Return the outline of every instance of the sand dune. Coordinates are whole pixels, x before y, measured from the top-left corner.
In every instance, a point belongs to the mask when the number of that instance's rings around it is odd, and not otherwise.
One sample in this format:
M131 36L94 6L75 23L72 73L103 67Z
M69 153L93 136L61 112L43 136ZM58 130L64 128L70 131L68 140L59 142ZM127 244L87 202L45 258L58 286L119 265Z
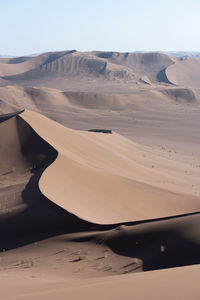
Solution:
M1 155L6 158L1 163L1 173L14 173L22 173L29 169L35 164L40 166L43 160L50 161L52 152L58 153L58 157L46 169L40 178L39 185L41 192L54 203L69 212L89 222L101 224L112 224L152 219L196 212L200 208L198 191L199 171L185 172L186 163L170 160L152 153L149 148L130 141L116 133L108 134L73 130L65 127L39 114L27 110L20 114L20 119L13 118L1 123L1 135L10 152L11 160L8 155L7 148L2 149ZM28 125L40 136L41 140L36 140ZM6 130L11 134L5 134ZM196 188L195 193L192 186Z
M130 84L136 88L140 85L179 85L192 88L199 88L199 58L179 58L160 53L128 53L95 51L91 52L81 52L74 50L69 51L53 52L46 53L33 57L5 58L0 58L0 83L2 86L9 85L34 86L43 86L57 88L65 91L69 90L69 86L73 86L75 91L80 88L80 82L82 82L82 88L90 90L92 87L95 91L100 88L103 90L103 82L104 88L109 85L109 90L111 87L115 90L117 81L121 83L121 90L131 88ZM77 78L79 82L77 85Z
M149 299L190 299L199 300L199 283L198 279L199 275L199 266L192 266L175 269L170 269L163 271L154 271L143 274L131 275L126 275L110 278L77 280L59 281L38 280L37 278L23 278L23 279L13 276L1 278L1 286L2 294L5 300L14 299L22 299L31 300L36 298L41 299L41 298L56 299L54 298L65 299L68 297L75 300L81 297L84 299L117 299L121 300L122 298L129 299L138 299L136 300ZM8 277L12 284L15 295L8 292L10 287L7 285Z
M82 52L73 50L47 53L31 57L0 58L0 113L4 114L0 119L0 278L1 298L6 299L66 299L85 299L133 299L199 299L199 262L200 168L199 129L200 95L198 74L199 58L180 58L158 53L126 53L98 51ZM106 129L108 133L101 133Z
M189 187L180 193L180 186L188 186L187 178L184 182L176 179L176 165L174 174L166 174L160 170L153 170L149 160L146 165L141 165L142 161L138 162L137 156L143 154L133 143L125 139L114 133L112 136L108 135L102 137L97 133L78 132L65 128L46 118L33 112L26 111L19 116L25 121L45 140L59 153L58 157L52 165L46 169L41 178L39 184L41 190L44 195L58 205L70 212L85 220L95 223L104 224L111 224L157 218L198 211L200 207L199 198L191 195ZM163 177L163 183L174 177L173 187L163 185L156 182ZM181 170L184 166L177 166ZM161 162L161 164L167 164L167 162ZM173 172L173 167L169 172ZM77 194L77 185L79 190Z
M200 58L195 58L197 59L191 58L193 59L187 59L181 60L170 66L166 69L166 75L169 81L170 82L176 85L179 85L188 87L193 88L199 88L200 86Z
M0 104L0 111L2 114L16 111L18 109L23 109L25 108L46 114L50 111L61 110L65 108L67 113L67 110L73 109L73 111L84 108L91 110L96 110L99 114L102 110L117 111L138 111L138 107L145 105L149 110L153 106L158 108L162 105L165 110L168 104L172 107L178 103L187 104L200 104L200 91L196 89L182 88L167 88L153 89L135 90L134 93L118 93L88 92L78 91L74 92L72 91L62 92L62 91L50 88L38 87L25 87L7 86L5 87L0 87L0 95L1 99Z
M0 76L2 77L6 76L10 76L19 74L24 73L30 70L35 68L40 65L43 61L45 61L47 54L43 54L36 57L23 57L9 58L3 59L5 58L0 58Z
M63 92L54 89L35 87L22 87L9 86L0 88L0 109L1 113L7 113L26 108L33 111L39 112L54 120L68 127L75 129L82 129L86 130L94 128L106 128L111 129L122 135L127 137L132 140L159 149L163 148L162 154L166 154L169 157L172 153L187 154L192 164L198 165L196 158L191 156L191 153L199 157L198 139L200 93L199 90L181 88L177 88L147 89L138 89L133 92L90 92L71 92L73 91Z
M7 59L1 58L2 62L0 66L0 75L2 78L2 85L8 84L10 85L35 86L43 84L43 86L65 89L69 81L72 81L75 85L75 79L80 78L78 79L86 84L92 80L111 82L115 85L116 81L124 83L129 82L135 85L138 84L142 85L145 84L157 83L161 80L158 74L173 63L176 59L164 54L158 53L130 53L108 52L101 52L97 51L89 52L80 52L73 50L70 51L66 51L50 53L45 53L35 57Z
M136 53L128 53L106 52L91 52L85 53L75 52L71 55L63 56L62 57L42 66L41 69L45 71L55 73L64 72L71 75L80 74L83 72L90 75L92 74L97 76L101 75L105 75L107 78L111 79L119 77L128 79L132 79L137 78L136 74L141 76L142 74L146 74L146 76L155 81L157 74L165 67L171 64L172 60L167 56L162 54L156 53L146 53L142 54Z
M176 102L189 103L193 103L198 102L199 95L195 91L195 90L183 88L175 88L173 89L168 89L161 91L165 94L176 101Z

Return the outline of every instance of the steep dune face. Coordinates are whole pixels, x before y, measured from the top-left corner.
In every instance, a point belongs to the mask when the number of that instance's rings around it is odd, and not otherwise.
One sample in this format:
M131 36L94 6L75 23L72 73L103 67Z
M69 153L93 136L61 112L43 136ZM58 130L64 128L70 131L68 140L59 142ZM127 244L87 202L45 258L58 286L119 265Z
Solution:
M89 52L85 53L78 52L68 53L71 55L65 55L60 58L53 60L48 63L41 65L40 70L41 70L50 74L52 73L58 76L59 74L64 76L71 77L75 77L83 75L91 77L93 76L97 78L104 78L108 80L113 80L118 78L123 79L128 79L130 80L135 79L136 76L132 69L125 65L116 63L114 60L110 60L103 57L96 56Z
M199 198L191 195L187 180L183 178L176 181L175 185L166 188L156 182L156 178L163 177L163 181L167 181L172 172L175 181L177 171L184 167L180 165L170 170L168 176L159 169L158 173L147 166L141 166L136 157L141 153L133 143L123 138L116 134L103 136L99 133L83 132L68 129L42 116L32 112L26 111L19 116L25 121L45 140L59 153L58 157L53 164L50 165L43 174L40 180L39 185L42 192L46 197L61 207L83 219L94 223L103 224L110 224L157 218L197 211L200 209L200 205ZM185 191L182 189L180 194L180 186L185 186ZM165 164L164 160L161 164Z
M89 74L87 73L92 73L97 75L103 73L106 67L106 62L102 60L98 59L96 59L90 55L89 54L83 55L78 52L74 52L76 53L69 53L72 55L65 55L60 58L56 59L44 64L40 67L43 71L55 73L78 74L84 73Z
M0 147L0 154L1 158L0 163L0 212L1 244L2 249L7 249L18 246L24 243L34 241L34 238L49 236L49 230L51 233L59 232L64 228L66 229L67 220L72 222L72 218L63 210L45 198L38 188L38 181L42 172L57 156L57 152L34 132L28 124L21 119L16 115L5 115L0 118L0 138L1 142ZM57 226L53 226L54 222L56 222Z
M152 80L154 81L157 79L157 75L160 71L173 63L173 61L169 56L159 53L129 53L107 52L94 52L94 54L98 57L106 59L111 63L114 64L124 65L134 70L134 72L140 76L144 74Z
M174 84L176 85L180 85L192 88L199 88L200 86L200 58L195 58L197 59L189 59L181 60L170 66L166 69L166 75L169 81Z

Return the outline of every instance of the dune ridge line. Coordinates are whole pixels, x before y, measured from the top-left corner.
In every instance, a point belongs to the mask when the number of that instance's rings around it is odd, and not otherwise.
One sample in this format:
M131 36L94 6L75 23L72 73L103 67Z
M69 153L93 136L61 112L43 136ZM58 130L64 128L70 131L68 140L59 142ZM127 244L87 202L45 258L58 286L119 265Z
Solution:
M108 137L103 134L78 131L67 128L49 119L34 112L26 110L19 116L31 126L36 133L50 144L58 153L56 160L45 170L40 179L39 183L39 187L42 193L49 199L69 212L87 221L98 224L113 224L137 221L148 219L152 219L195 212L200 210L200 200L196 197L182 194L155 186L148 184L148 177L144 180L140 182L135 173L138 169L138 165L130 165L130 160L126 161L119 151L114 151L113 146L117 145L116 142L131 146L134 152L134 143L114 133L112 147L110 147ZM145 168L140 175L145 174Z

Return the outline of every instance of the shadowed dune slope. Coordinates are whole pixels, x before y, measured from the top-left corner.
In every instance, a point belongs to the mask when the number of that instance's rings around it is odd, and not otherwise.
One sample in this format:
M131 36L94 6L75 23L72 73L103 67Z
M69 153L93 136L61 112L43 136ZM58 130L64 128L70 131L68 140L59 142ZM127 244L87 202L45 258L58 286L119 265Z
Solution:
M29 167L27 160L24 157L21 152L21 147L19 138L19 134L17 128L17 120L15 117L11 118L5 122L0 123L0 139L1 143L0 150L0 158L1 156L0 165L1 174L7 173L11 171L19 172L20 173ZM8 155L5 155L5 147L6 149L6 154Z
M162 170L153 170L152 166L145 165L142 159L138 159L143 153L137 145L117 134L107 135L96 133L77 131L66 128L54 122L39 114L29 111L25 111L19 116L24 120L33 128L40 137L49 143L52 147L58 151L58 157L44 172L39 182L39 186L42 193L49 199L69 212L83 219L93 223L102 224L111 224L158 218L187 213L195 212L200 210L200 202L199 197L195 197L191 195L189 186L187 182L188 178L178 176L183 168L181 164L175 165L170 169L167 161L161 159ZM163 178L163 183L173 177L175 181L173 185L167 184L166 186L159 183L159 179Z
M43 238L63 232L77 230L77 226L81 230L87 226L87 222L85 222L68 213L63 209L50 201L41 192L38 186L38 182L43 172L57 157L57 151L51 147L48 143L37 135L37 134L25 121L18 117L19 112L14 114L0 116L0 174L0 252L4 249L8 250Z
M79 243L81 242L90 241L96 244L106 244L114 253L128 257L136 258L136 257L142 261L142 267L144 271L196 264L200 264L199 250L200 252L200 242L199 238L200 232L200 214L198 213L193 214L168 218L146 222L142 222L138 224L130 225L121 225L112 229L103 231L69 234L67 238ZM138 266L136 265L132 265L132 272Z

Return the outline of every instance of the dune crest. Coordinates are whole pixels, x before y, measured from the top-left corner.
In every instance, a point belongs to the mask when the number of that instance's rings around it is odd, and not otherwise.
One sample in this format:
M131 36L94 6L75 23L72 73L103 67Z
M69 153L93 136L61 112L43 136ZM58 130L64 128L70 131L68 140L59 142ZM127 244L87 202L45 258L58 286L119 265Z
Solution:
M185 59L178 61L174 64L167 67L166 72L166 76L169 81L173 84L181 86L184 86L192 88L199 88L200 86L200 59L198 58L193 58L189 59Z
M175 215L195 212L200 210L200 204L199 197L195 197L190 194L189 189L182 189L182 193L178 192L183 182L175 179L176 171L174 173L175 189L166 184L166 188L157 182L161 177L165 180L171 176L170 171L168 175L156 170L150 165L149 167L140 165L142 164L136 159L140 152L135 144L115 133L111 135L107 135L91 132L76 131L65 127L36 113L27 110L19 115L23 120L27 122L37 134L54 148L58 153L58 157L44 172L39 182L39 186L42 193L53 202L80 218L93 223L102 224L111 224L159 218ZM187 181L185 178L185 186L187 186Z
M162 53L125 53L106 51L79 52L74 49L22 57L0 57L0 113L5 114L0 117L0 213L1 235L0 259L1 295L7 299L64 298L111 299L151 299L164 298L199 299L199 283L200 219L200 150L199 145L200 105L199 57L194 55Z

